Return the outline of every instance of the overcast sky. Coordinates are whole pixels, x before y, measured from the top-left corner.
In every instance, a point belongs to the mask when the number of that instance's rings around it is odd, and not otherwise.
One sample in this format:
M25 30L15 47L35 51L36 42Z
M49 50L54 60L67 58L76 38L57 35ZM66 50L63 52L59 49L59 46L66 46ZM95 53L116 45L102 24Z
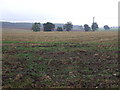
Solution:
M0 0L0 21L4 21L21 22L39 22L43 23L47 22L58 23L65 23L69 21L70 21L75 25L82 25L87 24L91 25L92 23L92 18L95 17L95 22L97 22L99 26L107 25L112 26L117 26L118 24L118 1L120 0Z

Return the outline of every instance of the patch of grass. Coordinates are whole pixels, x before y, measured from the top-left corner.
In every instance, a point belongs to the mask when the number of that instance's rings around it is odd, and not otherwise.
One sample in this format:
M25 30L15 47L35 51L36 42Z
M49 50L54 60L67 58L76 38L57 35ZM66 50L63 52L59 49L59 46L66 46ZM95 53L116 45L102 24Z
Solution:
M3 75L4 82L3 86L20 88L29 87L34 84L35 88L42 87L61 87L59 88L68 87L72 87L77 86L82 87L80 88L91 86L93 89L99 82L100 84L99 88L100 87L117 87L118 84L117 77L111 75L114 74L118 74L116 61L117 59L116 54L113 52L118 51L117 44L117 36L116 32L84 32L63 32L59 33L55 32L51 32L48 34L47 32L29 33L26 32L26 34L22 33L17 33L14 35L11 33L5 33L3 39L3 68L4 66ZM17 78L19 79L16 81L14 80L17 76L19 73L23 75L21 79Z
M44 59L40 57L38 58L37 56L38 60L37 58L38 61L34 62L35 60L35 58L31 58L31 55L29 59L27 59L28 64L27 62L26 66L27 70L25 71L29 73L28 74L32 75L34 77L39 77L44 75L47 71L48 67L47 63L49 62L49 59Z
M58 49L58 47L17 47L17 50L21 50L22 52L22 50L27 51L38 51L42 50L49 51L53 51Z
M27 53L23 54L25 53L21 53L16 55L21 58L25 58L31 56L33 54L29 53Z
M7 51L12 49L8 46L2 46L2 51Z
M21 43L26 43L30 44L30 43L43 44L64 44L68 42L51 42L45 41L47 42L40 41L42 42L29 41L2 41L3 44L9 44L14 43L12 44Z

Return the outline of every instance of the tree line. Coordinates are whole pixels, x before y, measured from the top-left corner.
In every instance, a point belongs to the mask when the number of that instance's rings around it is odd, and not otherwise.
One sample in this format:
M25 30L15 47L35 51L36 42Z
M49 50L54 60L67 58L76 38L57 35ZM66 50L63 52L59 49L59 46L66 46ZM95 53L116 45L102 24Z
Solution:
M62 26L64 27L57 27L56 31L71 31L73 29L73 25L72 22L67 22L67 23ZM87 31L97 31L95 30L99 29L98 24L95 22L93 22L91 26L91 28L88 24L84 24L84 30ZM55 24L54 24L50 22L46 22L48 23L44 23L43 26L43 30L46 31L54 31L55 29ZM40 31L41 29L41 23L39 23L35 22L32 26L32 30L36 32ZM105 25L104 28L105 30L109 30L111 28L107 25Z

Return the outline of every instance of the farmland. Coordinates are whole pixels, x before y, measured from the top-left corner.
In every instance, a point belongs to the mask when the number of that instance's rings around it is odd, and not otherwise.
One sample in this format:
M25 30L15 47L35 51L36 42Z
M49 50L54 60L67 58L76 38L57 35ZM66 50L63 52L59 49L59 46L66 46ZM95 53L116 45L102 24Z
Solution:
M12 29L14 30L5 29L7 30L3 30L2 37L2 70L3 88L39 88L43 87L66 88L72 88L76 87L83 88L118 88L119 77L118 62L118 32L116 31L112 31L90 32L38 32L34 32L27 30L18 30Z

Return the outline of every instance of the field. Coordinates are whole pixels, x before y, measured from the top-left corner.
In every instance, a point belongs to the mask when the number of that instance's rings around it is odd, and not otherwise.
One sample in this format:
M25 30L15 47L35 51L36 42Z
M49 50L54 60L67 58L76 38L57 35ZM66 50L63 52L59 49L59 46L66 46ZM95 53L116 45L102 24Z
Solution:
M58 88L72 88L76 87L81 88L118 88L119 76L118 61L118 32L116 31L112 31L90 32L35 32L24 30L14 30L5 29L7 30L3 30L2 37L2 68L3 88L37 88L46 87L53 88L51 87Z

